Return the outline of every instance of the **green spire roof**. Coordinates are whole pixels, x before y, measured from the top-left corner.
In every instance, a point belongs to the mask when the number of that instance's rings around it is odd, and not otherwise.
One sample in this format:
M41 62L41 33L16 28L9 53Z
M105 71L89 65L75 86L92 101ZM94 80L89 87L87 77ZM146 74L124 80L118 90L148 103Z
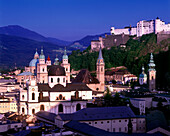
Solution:
M68 59L68 57L66 51L66 46L65 48L63 58L64 59Z
M41 53L39 59L45 59L45 57L43 53L43 48L41 48Z
M145 71L144 66L142 66L142 73L138 76L141 78L147 77L147 76L144 71L144 69Z
M57 58L57 54L55 60L54 65L59 65L59 59Z
M153 54L151 53L150 57L150 61L148 65L149 66L149 70L155 70L155 66L153 58Z

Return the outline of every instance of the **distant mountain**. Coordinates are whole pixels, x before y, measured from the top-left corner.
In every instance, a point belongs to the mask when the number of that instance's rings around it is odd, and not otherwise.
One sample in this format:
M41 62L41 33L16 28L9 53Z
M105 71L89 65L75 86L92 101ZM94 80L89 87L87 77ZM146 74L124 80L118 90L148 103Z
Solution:
M41 42L33 40L20 37L5 35L0 34L0 68L5 68L14 67L15 62L16 64L16 66L24 66L29 65L29 63L34 56L35 51L36 47L38 49L38 53L40 53L40 50L43 45L43 47L45 56L47 59L48 55L49 55L53 63L57 53L57 55L60 59L63 54L64 47L62 46L58 46L58 45L46 42ZM70 50L74 50L68 47L67 49Z
M98 40L100 36L101 37L104 37L105 35L105 34L110 35L110 33L102 33L104 34L95 35L90 35L86 36L83 38L79 40L73 42L72 45L73 47L74 43L76 46L77 44L87 47L90 45L91 45L91 41L94 40Z
M55 38L45 37L35 32L28 29L22 27L18 25L10 25L8 26L0 27L0 34L3 34L12 36L16 36L29 39L41 42L47 42L59 45L60 46L66 46L70 44L72 42L69 42L61 40Z

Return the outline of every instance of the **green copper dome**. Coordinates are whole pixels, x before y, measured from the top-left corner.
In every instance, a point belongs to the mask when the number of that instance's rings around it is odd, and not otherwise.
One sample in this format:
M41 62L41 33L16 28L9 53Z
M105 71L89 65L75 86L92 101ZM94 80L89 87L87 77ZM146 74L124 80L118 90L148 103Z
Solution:
M45 57L43 53L43 49L41 49L41 53L39 59L45 59Z
M63 59L68 59L68 56L66 52L66 47L64 51Z

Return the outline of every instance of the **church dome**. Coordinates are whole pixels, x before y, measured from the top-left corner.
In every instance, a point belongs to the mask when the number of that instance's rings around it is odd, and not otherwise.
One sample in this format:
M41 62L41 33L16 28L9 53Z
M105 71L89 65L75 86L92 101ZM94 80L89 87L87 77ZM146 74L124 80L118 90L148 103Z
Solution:
M36 66L39 61L38 59L32 59L29 64L29 67Z
M48 74L48 76L65 76L66 74L65 75L65 71L64 67L63 67L59 65L54 65L49 69Z
M147 79L147 75L142 73L138 76L141 78L145 78L146 77Z

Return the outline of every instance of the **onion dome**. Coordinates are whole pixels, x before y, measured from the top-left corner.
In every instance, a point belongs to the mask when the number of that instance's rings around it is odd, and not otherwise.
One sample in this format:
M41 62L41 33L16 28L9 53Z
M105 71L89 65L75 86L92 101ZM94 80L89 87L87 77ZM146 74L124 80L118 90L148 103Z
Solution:
M39 55L36 48L36 51L34 55L34 59L38 59L39 57Z
M45 57L43 53L43 49L41 49L41 53L39 59L45 59Z
M59 59L57 58L57 54L55 60L54 65L59 65Z
M64 59L68 59L68 57L66 51L66 46L65 48L63 58Z
M155 66L153 58L153 54L151 53L150 57L150 61L148 65L149 66L149 70L156 70L154 69L155 67Z
M147 76L144 71L144 69L145 71L144 66L142 66L142 72L139 76L139 78L147 78Z
M48 76L65 76L66 74L65 75L65 71L64 67L63 67L59 65L54 65L49 69L48 74Z
M48 55L47 61L50 61L50 57Z

